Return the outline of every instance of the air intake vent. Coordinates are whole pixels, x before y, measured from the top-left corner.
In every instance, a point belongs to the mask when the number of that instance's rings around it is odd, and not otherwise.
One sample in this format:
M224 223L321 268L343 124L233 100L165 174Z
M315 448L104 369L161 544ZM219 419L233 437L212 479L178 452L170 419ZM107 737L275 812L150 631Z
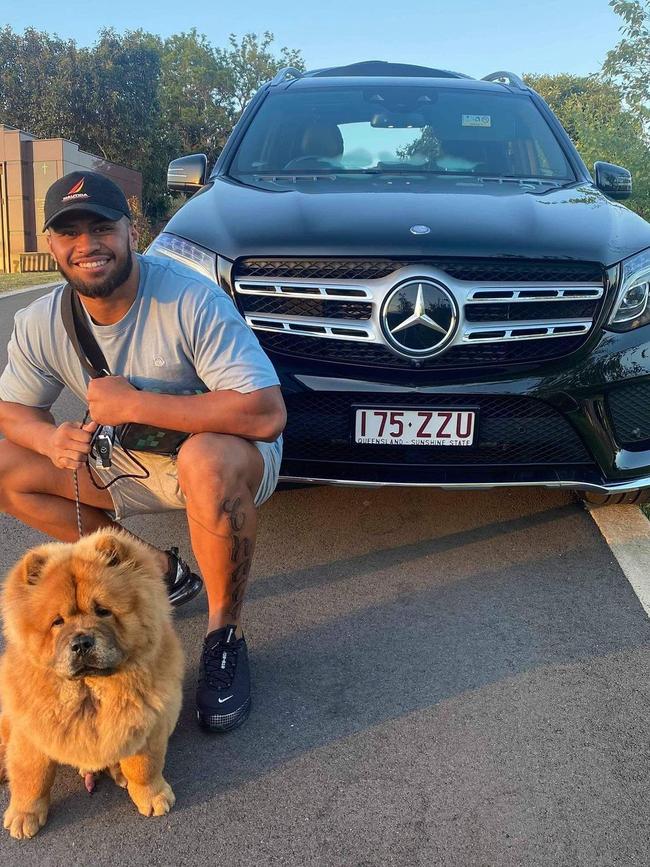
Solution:
M572 283L591 282L603 284L603 268L596 263L579 263L465 259L388 259L282 258L246 258L238 261L235 266L236 279L241 279L247 276L270 277L275 279L368 280L384 277L402 268L414 266L437 269L458 280L480 282L492 281L519 282L559 282Z

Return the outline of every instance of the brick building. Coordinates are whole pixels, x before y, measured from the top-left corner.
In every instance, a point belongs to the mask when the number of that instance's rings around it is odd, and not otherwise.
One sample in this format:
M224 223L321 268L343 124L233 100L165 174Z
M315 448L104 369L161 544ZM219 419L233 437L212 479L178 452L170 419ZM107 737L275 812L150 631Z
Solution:
M54 270L54 263L49 254L42 229L45 194L50 185L61 176L76 170L94 170L110 177L123 189L127 197L141 198L142 184L141 174L80 150L78 145L64 139L39 139L25 132L0 124L0 272L14 272L22 270Z

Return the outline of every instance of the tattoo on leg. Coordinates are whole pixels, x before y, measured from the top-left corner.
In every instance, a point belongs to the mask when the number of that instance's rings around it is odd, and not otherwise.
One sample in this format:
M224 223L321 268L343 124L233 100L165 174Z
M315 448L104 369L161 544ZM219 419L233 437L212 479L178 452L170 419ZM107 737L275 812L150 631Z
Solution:
M222 509L228 516L232 534L231 561L235 566L230 577L230 604L229 619L233 622L237 622L240 614L251 564L251 541L247 538L237 535L243 530L245 523L245 512L241 507L241 501L239 497L234 500L223 500Z
M237 536L233 535L232 540L232 544L231 561L234 563L238 563L241 557L248 558L250 554L250 540L245 538L241 539Z
M237 622L240 614L243 603L248 577L250 566L250 558L237 566L231 578L231 599L230 618L233 622Z
M245 513L241 508L241 499L237 497L234 501L224 500L222 505L223 511L227 513L233 532L238 532L243 528L245 521Z

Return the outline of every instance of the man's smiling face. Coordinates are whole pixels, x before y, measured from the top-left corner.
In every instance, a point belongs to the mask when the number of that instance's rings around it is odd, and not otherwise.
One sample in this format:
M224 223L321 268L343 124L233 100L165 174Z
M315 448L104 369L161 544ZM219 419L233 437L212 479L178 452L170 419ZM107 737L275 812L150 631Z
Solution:
M86 212L74 211L62 216L51 225L47 237L48 245L63 276L79 294L89 298L106 298L127 281L132 271L136 239L136 234L129 220L125 216L115 222Z

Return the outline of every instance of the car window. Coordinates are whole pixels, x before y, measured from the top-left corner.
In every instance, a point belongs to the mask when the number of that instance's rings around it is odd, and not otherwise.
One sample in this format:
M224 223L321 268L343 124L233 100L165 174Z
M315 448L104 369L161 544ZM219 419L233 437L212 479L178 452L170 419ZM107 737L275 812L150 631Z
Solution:
M571 180L575 179L563 151L544 117L527 94L498 93L477 89L411 86L309 88L270 94L254 118L231 165L231 175L274 172L324 172L413 170L435 174L447 173Z

